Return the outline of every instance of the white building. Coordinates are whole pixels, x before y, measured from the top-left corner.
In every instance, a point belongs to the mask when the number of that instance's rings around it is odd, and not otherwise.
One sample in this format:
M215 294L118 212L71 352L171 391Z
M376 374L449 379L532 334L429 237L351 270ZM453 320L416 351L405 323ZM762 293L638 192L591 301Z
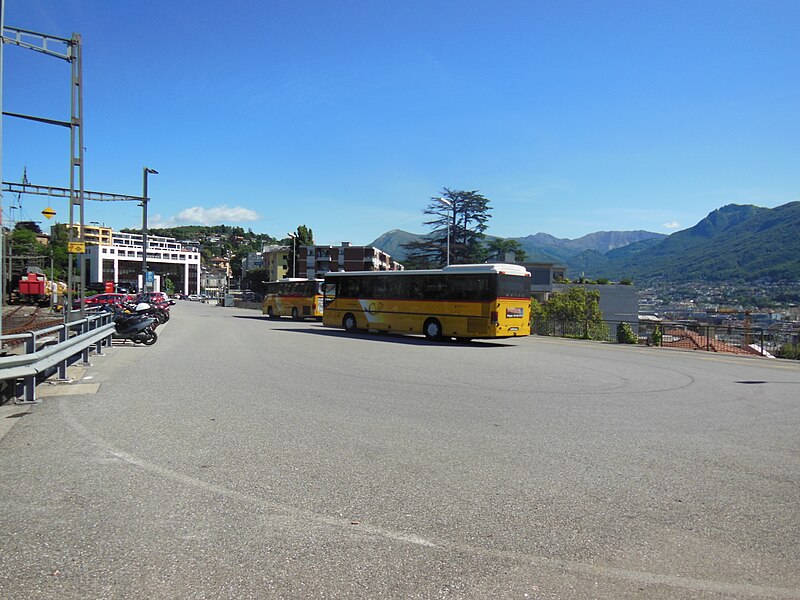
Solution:
M142 289L141 275L142 271L142 234L113 232L111 245L87 246L85 257L86 263L87 283L112 282L117 286L133 289ZM185 250L182 245L173 238L148 235L147 269L155 274L153 287L153 291L163 291L166 277L171 280L177 293L192 294L200 294L200 253L194 250Z

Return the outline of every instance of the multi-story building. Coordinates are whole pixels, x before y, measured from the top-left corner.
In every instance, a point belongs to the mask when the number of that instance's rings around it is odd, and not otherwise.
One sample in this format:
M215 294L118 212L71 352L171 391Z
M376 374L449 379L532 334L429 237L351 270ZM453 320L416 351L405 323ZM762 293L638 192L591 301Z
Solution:
M541 302L545 302L553 290L553 286L557 284L562 283L565 278L566 266L549 263L521 263L531 275L531 293L534 298Z
M111 244L87 246L85 257L86 263L87 283L112 282L117 286L132 289L143 289L142 274L142 234L112 232ZM165 278L170 278L177 293L196 294L200 292L200 254L195 251L187 251L173 238L148 235L147 268L154 273L154 287L155 291L163 290Z
M298 248L297 257L297 276L309 278L323 278L325 273L332 271L360 271L403 270L403 266L392 259L391 256L379 249L372 246L354 246L347 242L342 242L340 246L302 246Z
M264 252L259 253L249 253L244 257L242 259L242 268L241 272L243 281L249 270L256 269L263 269L265 265L264 256Z
M88 245L112 245L113 241L113 232L112 228L98 225L84 225L82 229L84 242ZM68 224L57 224L51 227L51 235L55 238L60 231L64 231L68 232L72 228L75 232L75 239L80 238L81 227L78 223L71 226Z
M286 246L265 246L263 254L263 261L264 267L267 273L267 281L276 281L288 277L289 272L290 248Z
M599 307L604 319L610 321L624 321L633 325L635 330L638 326L639 303L638 296L638 289L632 285L609 284L605 285L591 284L578 284L564 283L566 270L565 266L549 263L521 263L531 274L531 296L540 302L546 302L553 292L561 292L569 290L571 286L579 285L585 289L599 292Z
M213 269L203 269L201 272L201 292L213 298L225 294L229 288L229 280L227 272L221 269L211 268Z

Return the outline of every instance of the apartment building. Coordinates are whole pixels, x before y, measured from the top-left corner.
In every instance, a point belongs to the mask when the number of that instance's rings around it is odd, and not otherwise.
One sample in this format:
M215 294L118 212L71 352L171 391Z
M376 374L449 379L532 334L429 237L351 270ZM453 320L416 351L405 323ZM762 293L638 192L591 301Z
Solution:
M290 247L276 245L274 246L265 246L263 253L263 264L267 274L266 281L275 281L289 277Z
M297 276L309 278L323 278L325 273L332 271L389 271L404 270L403 266L392 259L391 256L379 249L372 246L354 246L347 242L342 242L340 246L302 246L298 248L297 257Z
M81 231L83 232L83 236L84 242L88 245L112 245L113 241L113 232L112 228L98 225L84 225L82 229L79 224L68 225L59 223L51 227L51 237L56 238L59 232L69 232L71 228L75 231L74 238L79 240Z

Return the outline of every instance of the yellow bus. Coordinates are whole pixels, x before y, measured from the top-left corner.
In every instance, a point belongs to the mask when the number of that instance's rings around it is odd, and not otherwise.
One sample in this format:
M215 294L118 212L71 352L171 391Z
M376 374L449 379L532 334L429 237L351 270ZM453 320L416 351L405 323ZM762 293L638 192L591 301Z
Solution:
M529 272L521 265L503 264L480 264L476 265L452 265L439 270L336 272L326 273L323 324L352 332L361 329L424 335L431 340L454 338L465 341L475 338L497 338L529 335L530 329L531 286Z
M290 316L295 320L311 318L321 319L323 312L323 295L322 291L323 279L299 279L291 278L265 283L265 297L262 307L262 312L274 320L283 316Z

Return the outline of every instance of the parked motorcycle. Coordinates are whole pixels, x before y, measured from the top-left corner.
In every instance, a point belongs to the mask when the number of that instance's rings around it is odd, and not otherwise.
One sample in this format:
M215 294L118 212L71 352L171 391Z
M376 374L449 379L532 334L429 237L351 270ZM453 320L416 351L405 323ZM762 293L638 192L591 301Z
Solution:
M170 307L174 305L176 301L167 299L165 295L161 293L151 293L147 294L140 294L137 298L137 303L146 303L150 305L150 309L146 311L148 315L152 316L158 320L161 324L166 323L170 318Z
M109 307L105 309L114 313L115 330L111 337L115 339L131 340L136 344L153 345L159 339L155 329L159 323L155 317L146 314L151 307L146 303L140 303L131 309L127 309L120 307Z
M168 304L166 307L143 301L137 301L139 302L128 303L122 306L129 312L147 316L155 319L158 324L166 323L170 318Z

